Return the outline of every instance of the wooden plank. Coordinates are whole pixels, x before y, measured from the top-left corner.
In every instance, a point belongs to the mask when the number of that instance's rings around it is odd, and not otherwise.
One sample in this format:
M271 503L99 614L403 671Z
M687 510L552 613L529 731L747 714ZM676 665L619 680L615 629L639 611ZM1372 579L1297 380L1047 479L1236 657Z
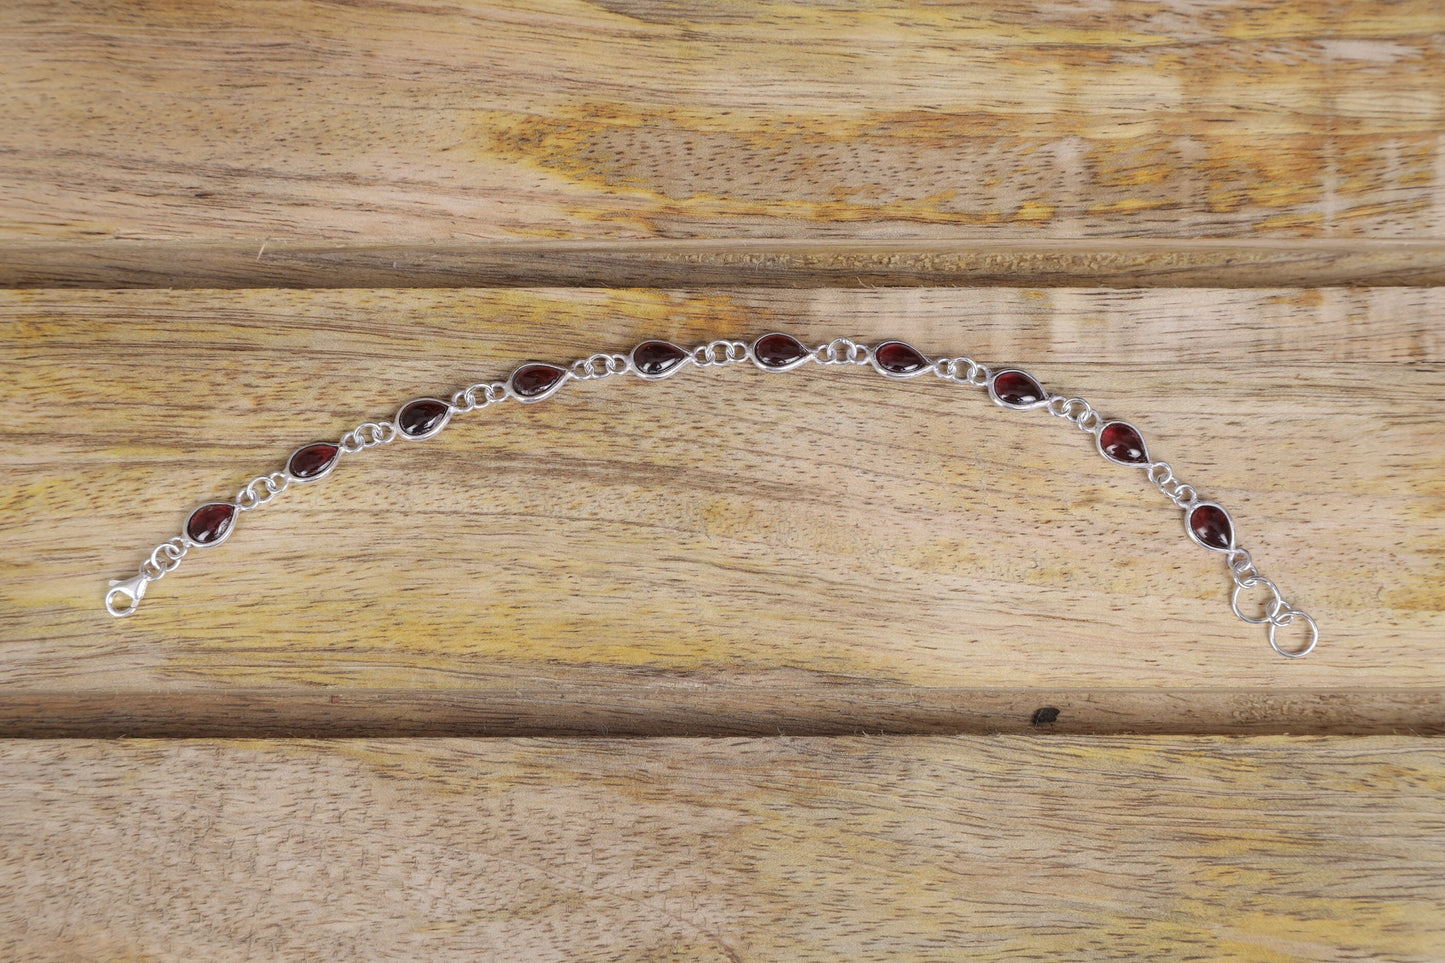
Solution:
M1007 241L991 240L667 240L432 243L400 245L166 241L84 242L0 241L0 287L125 288L547 287L552 286L640 287L767 286L792 288L905 286L1142 287L1285 287L1445 285L1445 241L1196 239Z
M33 1L0 6L0 125L10 133L0 157L0 236L23 239L173 238L393 242L422 240L689 237L1201 237L1440 238L1445 219L1444 8L1433 0L1294 0L1288 4L1041 0L1001 0L985 5L660 4L651 0L486 3L211 3L200 9L160 3Z
M164 689L42 691L8 688L0 704L0 736L32 738L319 738L504 736L726 736L1033 733L1042 734L1410 735L1419 737L1445 735L1445 691L1434 689L1289 688L1276 690L1168 687L1073 690L1052 689L1024 682L1017 686L977 689L849 683L845 686L684 683L599 684L526 688L373 689L279 686L260 688L175 687Z
M1439 693L1445 673L1434 646L1442 631L1439 405L1445 393L1440 340L1441 289L1230 291L969 290L739 291L8 292L1 299L11 349L0 391L13 416L0 429L6 524L0 532L0 676L11 692L96 693L325 685L353 689L555 690L612 685L800 688L828 726L848 706L868 725L889 716L852 700L881 686L1024 690L1112 689L1339 690L1383 712L1360 726L1399 719L1384 689ZM967 350L987 362L1024 361L1047 382L1136 421L1181 475L1230 507L1264 571L1321 622L1325 642L1300 664L1274 657L1259 631L1232 618L1222 562L1187 542L1177 513L1135 473L1099 460L1085 437L1041 413L1002 412L981 394L935 381L888 382L867 371L811 369L780 378L747 368L693 372L658 385L629 380L574 385L542 406L505 406L463 418L434 441L379 450L249 516L231 539L152 587L138 616L117 623L99 606L105 580L126 574L198 504L279 465L295 446L392 412L405 400L503 373L525 357L563 359L660 335L691 343L774 327L827 338L904 336L930 352ZM774 696L737 710L765 718ZM1285 710L1268 721L1288 728L1299 716Z
M0 742L0 953L10 959L365 959L1012 960L1435 961L1445 954L1444 744L1406 739L1056 738L937 737L749 740L226 742Z

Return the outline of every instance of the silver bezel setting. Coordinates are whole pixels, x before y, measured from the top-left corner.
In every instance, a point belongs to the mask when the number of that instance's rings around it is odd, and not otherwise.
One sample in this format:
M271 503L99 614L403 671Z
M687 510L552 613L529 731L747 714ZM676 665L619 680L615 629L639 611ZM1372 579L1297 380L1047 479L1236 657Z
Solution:
M308 484L326 477L334 470L341 459L344 450L340 445L330 441L316 441L298 447L286 459L285 472L290 481L301 484ZM302 477L295 474L291 471L291 464L296 455L309 448L322 444L334 447L337 451L328 464L319 474L308 477Z
M550 362L529 361L520 365L509 374L506 380L506 391L508 396L521 403L528 404L543 401L549 398L563 387L567 381L573 377L571 371L564 367ZM560 372L561 376L545 391L539 394L525 397L516 391L514 383L517 374L524 370L534 366L541 366Z
M755 366L765 371L778 373L792 370L813 360L812 352L797 338L782 332L770 332L759 337L749 344L747 351L748 359L752 361ZM758 343L769 337L784 337L800 345L804 352L801 357L782 366L769 365L760 361L755 350Z
M1184 525L1186 532L1192 541L1208 550L1221 553L1233 553L1236 549L1236 528L1231 514L1223 506L1211 501L1198 500L1191 503L1184 512ZM1206 543L1197 536L1191 524L1192 515L1197 510L1204 507L1211 507L1216 508L1224 514L1229 523L1229 545L1223 549Z
M1049 402L1049 394L1042 386L1038 379L1028 372L1015 368L1006 368L991 372L987 389L990 397L996 404L1010 410L1030 410L1047 406ZM1008 374L1019 374L1027 378L1040 388L1041 397L1038 401L1026 404L1016 404L1005 401L998 396L995 385L998 378Z
M660 339L650 339L636 345L628 355L629 370L641 379L652 381L657 381L671 377L694 362L692 354L674 343ZM651 374L644 372L637 362L636 352L647 344L664 344L677 349L684 356L679 360L660 374Z
M869 351L869 362L876 371L886 377L897 380L906 380L915 378L933 371L931 360L914 346L898 339L890 339L873 346ZM894 344L901 345L916 353L924 362L920 368L911 372L896 372L886 369L878 360L878 352L887 346Z
M1116 419L1102 423L1094 433L1096 440L1096 446L1101 456L1112 463L1126 467L1148 469L1151 463L1149 452L1142 432L1135 426L1128 422ZM1102 438L1104 431L1113 425L1122 425L1128 427L1139 437L1144 458L1142 462L1137 463L1117 460L1106 453L1103 447Z
M211 500L196 506L187 516L182 528L181 535L189 548L202 549L209 549L221 544L229 538L236 528L239 517L242 513L240 508L236 504ZM231 518L226 528L217 540L210 542L198 542L189 535L190 523L195 514L204 508L217 504L222 505L229 505L232 509Z
M429 397L423 397L410 400L398 409L397 414L392 420L396 427L396 436L411 441L424 440L435 436L447 426L454 410L453 406L448 402L441 399ZM411 434L402 429L401 413L414 404L430 401L440 404L446 408L446 412L438 424L428 431L421 434Z

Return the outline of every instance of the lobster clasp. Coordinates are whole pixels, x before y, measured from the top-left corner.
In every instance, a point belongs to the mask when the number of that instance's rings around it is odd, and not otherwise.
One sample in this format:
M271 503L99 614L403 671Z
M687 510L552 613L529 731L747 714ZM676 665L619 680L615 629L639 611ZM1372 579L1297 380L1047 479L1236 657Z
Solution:
M106 609L112 616L123 617L133 613L144 595L149 578L142 573L131 578L122 580L112 580L108 583L111 587L105 598ZM117 606L117 599L121 600Z

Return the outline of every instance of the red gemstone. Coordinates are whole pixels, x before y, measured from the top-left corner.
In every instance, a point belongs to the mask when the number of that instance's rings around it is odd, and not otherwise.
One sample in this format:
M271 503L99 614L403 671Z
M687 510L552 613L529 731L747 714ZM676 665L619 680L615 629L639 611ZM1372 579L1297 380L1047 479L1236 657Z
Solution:
M1107 458L1121 464L1142 465L1148 461L1148 455L1141 435L1133 426L1122 422L1112 422L1105 425L1100 432L1099 439L1100 448Z
M397 423L399 430L410 438L424 437L440 429L449 416L450 409L447 403L434 399L419 399L404 406L398 414Z
M1194 535L1199 542L1209 548L1221 551L1228 551L1233 543L1232 523L1227 513L1217 505L1207 503L1196 506L1190 513L1189 524Z
M927 367L928 361L922 354L908 344L898 341L890 341L879 345L873 354L880 368L891 374L905 375L918 373Z
M1004 404L1013 407L1027 407L1046 400L1043 389L1033 377L1021 371L1009 370L997 373L992 384L994 395Z
M195 510L188 519L185 530L188 538L198 545L211 545L223 539L231 527L236 509L233 504L223 503L208 503Z
M649 341L641 343L633 350L632 357L634 366L642 375L650 377L660 377L670 372L683 362L689 355L681 348L666 341Z
M336 460L339 450L337 445L329 443L315 443L297 450L291 457L287 466L287 472L295 479L305 481L314 479L326 473Z
M807 357L808 351L801 342L790 336L782 334L769 334L758 339L753 346L753 355L762 366L772 368L785 368Z
M525 399L536 398L545 395L557 385L567 373L565 369L553 365L541 363L531 363L518 368L511 377L511 388L518 397Z

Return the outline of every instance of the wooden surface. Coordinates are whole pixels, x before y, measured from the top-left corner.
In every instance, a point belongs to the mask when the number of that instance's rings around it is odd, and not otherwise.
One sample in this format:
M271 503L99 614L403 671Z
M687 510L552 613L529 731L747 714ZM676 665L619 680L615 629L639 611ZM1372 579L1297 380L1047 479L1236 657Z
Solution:
M1214 291L574 291L9 293L1 299L21 364L5 387L10 405L48 413L4 428L14 514L0 555L21 563L1 583L8 683L29 690L315 685L395 689L626 686L762 685L821 690L849 703L849 686L1258 688L1441 689L1445 668L1430 646L1441 634L1439 439L1441 289ZM281 465L294 447L392 412L408 399L499 376L526 357L568 361L587 347L616 350L652 334L685 341L756 334L773 326L826 339L902 335L935 355L959 348L1000 364L1021 357L1047 382L1137 423L1182 476L1229 507L1262 568L1321 623L1325 642L1299 664L1274 657L1260 632L1232 617L1223 563L1186 539L1179 514L1136 471L1105 463L1081 434L1047 415L999 410L982 393L937 381L890 382L867 370L696 370L658 385L631 379L575 384L541 406L510 405L460 418L437 440L375 451L243 518L224 546L195 555L151 589L137 616L117 623L100 606L106 580L126 574L197 505Z
M9 238L423 241L538 238L1261 237L1439 239L1445 216L1441 83L1445 10L1434 0L1151 2L997 1L984 5L604 2L406 3L88 3L34 0L0 8L8 96L0 104L0 183L7 185L0 234Z
M1442 960L1445 582L1445 9L1431 0L907 4L125 2L0 4L0 620L0 958L15 959L951 960L979 959ZM905 337L926 351L1019 365L1143 429L1153 453L1230 510L1264 571L1321 623L1320 650L1290 663L1230 613L1222 563L1186 540L1175 508L1057 419L999 410L979 391L858 371L692 371L671 381L574 384L546 403L460 417L439 439L373 451L244 519L225 546L190 557L123 623L101 609L106 580L125 575L201 501L233 492L297 447L538 358L561 361L659 336L692 343L780 328L808 339Z
M0 953L8 959L50 959L61 944L79 959L839 960L1005 960L1436 961L1445 942L1445 745L1399 738L1330 739L929 738L559 741L0 742L0 898Z
M0 242L0 287L100 288L571 287L738 287L835 288L987 286L1036 287L1204 287L1257 288L1349 286L1445 285L1445 242L1423 239L1362 242L1327 239L1064 239L1037 241L957 238L911 238L867 241L795 238L337 244L240 241Z

